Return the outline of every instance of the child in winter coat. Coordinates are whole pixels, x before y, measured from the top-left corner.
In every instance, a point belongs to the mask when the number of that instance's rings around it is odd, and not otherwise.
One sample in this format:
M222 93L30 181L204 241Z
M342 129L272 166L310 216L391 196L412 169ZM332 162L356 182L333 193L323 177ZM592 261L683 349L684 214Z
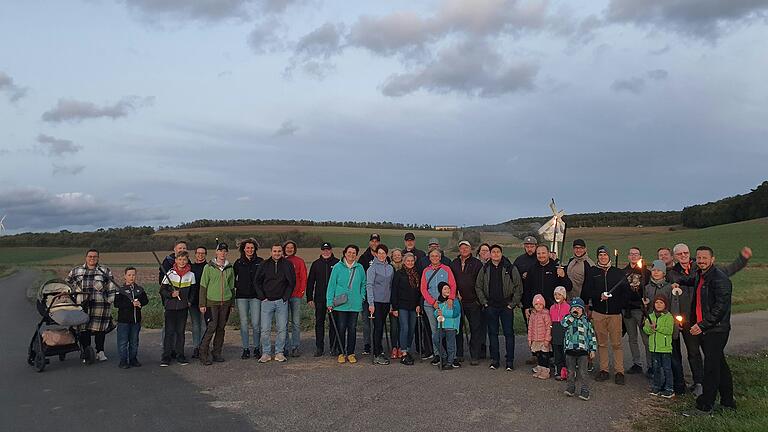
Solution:
M570 314L561 319L561 326L565 328L565 343L566 363L568 368L566 396L574 396L576 392L576 380L581 382L579 398L586 401L590 399L590 393L585 376L587 372L587 359L593 359L597 348L596 336L592 324L587 318L585 312L585 305L582 299L577 297L571 300Z
M114 304L118 311L117 338L117 344L120 357L119 368L126 369L133 367L140 367L141 363L137 359L139 340L139 334L141 327L141 307L148 305L148 298L144 288L136 284L136 267L127 267L124 273L125 284L116 292Z
M441 366L445 370L462 367L456 359L456 335L460 326L461 312L460 301L454 301L451 309L448 305L448 300L451 294L451 288L447 282L440 282L439 286L440 294L438 301L438 307L435 311L435 316L438 323L438 330L440 333L440 340L439 344L440 350L440 358L445 359ZM447 347L447 354L444 346Z
M174 265L166 274L162 282L160 292L165 311L163 350L161 367L170 366L171 354L174 350L177 354L176 360L183 365L189 364L184 354L185 334L186 323L189 306L189 299L190 287L197 281L189 263L188 254L185 250L176 254Z
M564 342L565 328L560 325L563 318L570 313L570 306L566 300L567 293L565 287L559 286L554 289L555 302L549 310L550 317L552 324L552 346L553 358L555 369L554 374L557 381L566 380L568 375L566 366Z
M660 396L668 399L674 397L673 386L673 380L671 363L672 355L672 340L674 328L674 320L672 316L668 311L668 300L666 296L662 294L657 294L654 299L654 312L650 314L643 328L644 332L649 335L649 348L651 352L653 365L653 381L651 395Z
M528 343L531 350L537 357L538 365L533 368L533 376L542 379L547 379L550 377L549 358L552 348L551 344L552 338L551 326L552 324L549 311L545 308L546 302L544 298L541 294L536 294L533 299L533 310L529 316L528 325Z

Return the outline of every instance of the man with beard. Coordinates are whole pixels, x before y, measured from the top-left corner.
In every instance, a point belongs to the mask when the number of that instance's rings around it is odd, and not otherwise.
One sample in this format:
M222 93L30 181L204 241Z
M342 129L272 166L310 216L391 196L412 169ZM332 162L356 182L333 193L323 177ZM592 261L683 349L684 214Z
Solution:
M327 310L326 297L328 283L333 266L339 262L339 259L334 256L331 243L326 242L321 245L321 252L320 257L311 264L307 281L307 287L306 296L309 307L315 309L315 327L316 349L314 357L319 357L323 355L324 348L325 319ZM330 327L334 324L329 323L329 329L328 333L331 356L337 356L341 353L335 337L334 329Z
M568 294L568 301L576 297L580 297L583 287L585 276L590 267L594 266L596 264L588 257L585 240L581 239L577 239L573 241L573 256L568 262L566 269L566 273L572 285L572 289Z

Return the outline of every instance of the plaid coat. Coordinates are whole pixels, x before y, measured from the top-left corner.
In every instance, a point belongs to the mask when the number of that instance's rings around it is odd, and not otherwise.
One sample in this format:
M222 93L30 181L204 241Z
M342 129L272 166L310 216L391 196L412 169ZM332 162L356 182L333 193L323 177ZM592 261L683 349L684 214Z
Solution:
M112 320L111 315L111 305L114 301L115 295L118 288L115 284L111 282L112 276L111 272L108 268L99 266L93 269L89 269L84 265L72 269L65 279L68 283L75 286L77 302L85 307L90 319L88 323L79 327L80 330L103 331L108 329Z

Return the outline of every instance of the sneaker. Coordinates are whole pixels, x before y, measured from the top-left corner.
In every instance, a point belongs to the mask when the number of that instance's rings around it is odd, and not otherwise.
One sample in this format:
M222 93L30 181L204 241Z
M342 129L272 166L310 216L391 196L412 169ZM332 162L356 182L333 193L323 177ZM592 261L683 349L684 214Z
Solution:
M129 369L130 367L129 363L127 362L121 361L118 366L121 369Z
M425 360L424 361L433 359L434 358L434 354L428 354L430 355L423 356L422 355L421 360Z
M588 401L590 398L590 394L589 390L585 389L582 389L579 395L579 399L586 401Z
M140 367L143 365L137 360L139 359L133 359L129 361L129 365L132 367Z
M507 363L506 366L506 371L513 371L515 368L513 363Z
M163 367L168 367L170 364L170 360L168 359L163 359L162 361L161 359L160 366Z
M375 364L382 365L388 365L390 364L390 360L386 358L382 353L381 355L377 356L376 355L375 361L374 359Z
M357 363L357 360L355 355L353 354L349 354L351 355L347 356L347 359L349 363L353 364Z
M371 351L371 349L370 345L365 345L363 351L362 350L362 355L370 355Z
M442 363L441 364L441 370L451 370L454 368L451 365L446 362Z
M201 355L200 357L200 361L203 366L209 366L213 364L213 362L205 355Z
M683 417L695 417L712 416L713 414L713 410L701 410L696 408L696 409L689 410L682 413Z
M461 364L457 358L452 364L452 368L461 368Z
M259 359L261 356L261 351L259 348L255 348L253 351L253 358L255 359Z
M292 348L290 352L290 357L298 358L301 354L298 348Z
M339 354L341 355L338 355L337 362L340 364L342 364L346 362L346 359L344 355L343 354Z
M607 371L601 370L597 375L595 378L595 381L607 381L609 378L609 374Z
M107 358L104 352L105 351L98 351L96 355L96 360L97 360L101 362L107 361Z
M632 367L627 370L627 374L633 374L631 375L642 373L643 371L642 367L641 366L637 364L633 364Z
M287 360L284 354L282 353L277 353L275 356L274 360L278 362L284 362Z
M177 356L177 357L176 361L181 365L188 365L189 363L189 361L183 356Z
M618 385L624 385L625 383L625 377L623 373L616 373L615 376L614 382Z
M266 353L265 353L259 358L258 362L261 363L266 363L271 361L272 359L270 355Z
M489 366L489 367L491 370L495 370L500 368L500 364L496 362L492 362Z
M660 396L660 392L659 390L651 389L653 390L649 391L649 395L654 396Z
M659 393L659 397L660 396L667 399L672 399L674 396L674 392L670 390L664 390Z
M414 361L412 356L408 353L407 353L401 358L400 362L401 364L409 366L414 364Z
M246 359L250 358L250 350L248 349L243 349L242 356L241 354L241 359Z
M199 357L199 350L198 348L194 348L193 350L192 357L194 359L198 359Z
M441 360L439 356L433 356L431 361L430 364L434 366L437 366L441 364Z
M459 363L463 363L465 360L463 356L457 356L456 359Z
M575 384L569 384L564 392L565 395L569 397L571 397L575 395Z
M313 357L320 357L324 355L323 350L318 349L314 352Z

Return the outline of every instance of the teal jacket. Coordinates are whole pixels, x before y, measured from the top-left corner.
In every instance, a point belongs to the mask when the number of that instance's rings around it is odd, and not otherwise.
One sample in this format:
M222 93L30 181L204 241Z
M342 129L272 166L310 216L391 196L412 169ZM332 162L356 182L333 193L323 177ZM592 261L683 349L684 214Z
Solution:
M442 301L442 299L437 302L440 310L445 318L445 320L442 325L442 328L446 330L454 330L458 331L460 326L461 320L461 310L460 301L453 301L453 308L449 310L447 301ZM436 309L434 312L435 318L439 315Z
M645 333L649 335L648 347L651 353L672 353L672 342L674 327L674 320L672 316L669 312L664 312L659 316L654 312L649 315L649 319L645 321L643 329ZM651 327L650 323L656 323L656 330Z
M588 353L596 352L597 348L597 343L594 329L590 321L587 319L586 314L582 314L578 319L572 314L568 314L561 320L560 325L565 328L564 345L565 350L584 351Z
M342 294L346 294L348 298L347 302L338 306L333 307L334 311L347 312L361 312L363 309L363 302L366 298L366 272L361 264L356 261L350 269L343 258L340 262L333 266L327 288L326 300L329 307L333 306L333 299ZM352 275L352 281L349 280Z

